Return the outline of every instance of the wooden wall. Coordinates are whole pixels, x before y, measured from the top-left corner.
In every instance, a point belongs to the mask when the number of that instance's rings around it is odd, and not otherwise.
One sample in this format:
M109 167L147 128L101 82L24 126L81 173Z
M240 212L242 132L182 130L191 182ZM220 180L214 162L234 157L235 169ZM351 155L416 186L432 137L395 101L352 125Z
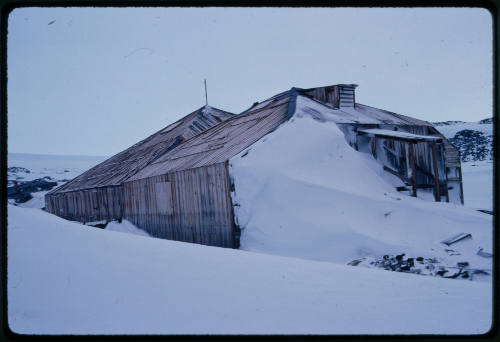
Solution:
M326 87L322 87L309 89L303 92L308 95L313 97L318 100L324 102L331 104L338 109L339 105L339 90L337 86L330 86Z
M377 138L375 141L375 152L373 152L372 141L369 145L356 133L356 129L363 128L379 128L383 129L404 131L419 135L440 136L444 142L436 144L437 150L438 167L440 190L440 196L446 196L447 201L455 203L463 203L463 197L462 182L461 178L450 178L450 173L454 173L460 174L460 163L456 161L458 154L457 150L431 126L410 125L378 124L337 124L344 134L347 142L354 148L362 152L371 153L383 164L389 167L402 176L408 179L412 174L410 169L409 150L408 143L389 139ZM415 166L417 170L416 175L417 186L432 186L434 183L434 166L432 160L432 154L431 145L427 142L420 142L413 145ZM448 193L448 189L454 191Z
M122 218L121 206L123 193L123 186L108 186L99 188L54 193L45 195L45 210L56 215L72 221L77 221L85 223L105 220L109 221Z
M129 181L124 184L124 196L123 217L155 237L214 246L234 248L238 246L238 242L235 236L235 230L230 193L230 181L226 162L216 164Z

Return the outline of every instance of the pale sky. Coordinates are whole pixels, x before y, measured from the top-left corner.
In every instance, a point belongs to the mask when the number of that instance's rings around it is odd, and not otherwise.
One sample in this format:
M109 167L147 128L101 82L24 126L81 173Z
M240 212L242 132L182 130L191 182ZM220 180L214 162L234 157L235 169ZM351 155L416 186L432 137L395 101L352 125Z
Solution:
M460 120L475 121L492 116L492 18L487 10L470 8L224 8L26 8L16 9L9 15L7 49L8 63L8 152L23 153L112 156L205 104L203 79L207 78L209 106L239 114L252 104L294 87L307 88L343 83L357 83L356 102L430 121Z

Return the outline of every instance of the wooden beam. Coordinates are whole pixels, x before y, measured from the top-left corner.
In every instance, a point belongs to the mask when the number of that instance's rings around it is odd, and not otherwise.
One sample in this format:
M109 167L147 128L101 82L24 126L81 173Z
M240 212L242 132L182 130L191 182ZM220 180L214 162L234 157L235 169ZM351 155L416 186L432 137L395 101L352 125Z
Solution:
M412 176L413 196L416 197L417 197L417 188L416 171L414 157L414 151L413 144L411 143L409 143L409 147L410 161L412 172Z
M439 174L438 170L437 159L436 144L434 141L432 144L432 153L434 170L435 188L435 200L440 203L440 197L439 178Z
M464 202L463 185L462 182L462 174L461 167L458 167L459 173L460 185L460 189L461 193L460 194L461 203L463 206Z
M372 150L372 154L375 159L377 159L376 142L376 137L373 137L371 141L372 145L371 143Z

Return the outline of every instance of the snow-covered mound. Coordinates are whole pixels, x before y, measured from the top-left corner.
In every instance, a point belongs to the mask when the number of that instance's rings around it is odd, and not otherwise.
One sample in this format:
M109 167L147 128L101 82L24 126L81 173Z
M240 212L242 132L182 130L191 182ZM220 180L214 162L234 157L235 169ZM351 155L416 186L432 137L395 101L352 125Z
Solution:
M150 235L145 231L136 227L132 223L127 220L123 219L121 223L119 223L116 221L112 221L107 224L105 228L108 231L112 231L126 233L149 237Z
M241 249L251 251L347 264L355 259L376 260L384 256L405 253L407 257L437 259L436 266L446 267L450 270L460 262L468 262L471 268L491 270L491 258L484 258L476 254L480 248L488 252L492 251L492 216L453 204L430 202L397 193L388 175L370 155L356 151L347 144L341 131L333 122L314 119L309 113L310 100L299 96L297 100L297 109L293 118L230 161L235 191L232 193L236 219L241 229ZM463 232L470 233L473 237L448 247L440 242Z
M24 334L476 334L488 332L492 322L491 283L453 280L368 269L212 247L118 233L70 222L36 209L22 208L8 205L8 248L7 309L9 326L14 332Z

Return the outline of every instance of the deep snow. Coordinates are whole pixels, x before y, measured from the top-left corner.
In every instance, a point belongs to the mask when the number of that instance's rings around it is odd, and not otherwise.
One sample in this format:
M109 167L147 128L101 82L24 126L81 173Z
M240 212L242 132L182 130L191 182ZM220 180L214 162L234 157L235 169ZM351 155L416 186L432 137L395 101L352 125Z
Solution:
M464 205L468 207L479 209L493 210L493 160L484 160L486 161L481 161L462 163L462 173L464 197Z
M8 205L8 323L13 332L28 334L423 334L476 334L488 332L491 325L491 283L452 280L268 255L117 233L70 222L37 209L22 208Z
M70 222L36 209L8 206L8 322L14 331L22 333L51 334L175 334L181 333L262 334L471 334L487 332L491 323L491 276L475 277L474 281L446 279L372 269L370 263L386 254L393 255L404 253L409 257L437 258L439 265L451 267L468 260L471 268L491 270L491 259L475 255L479 248L492 252L492 216L470 209L491 206L491 163L462 164L466 207L415 199L393 190L401 181L386 172L368 155L357 152L347 145L341 132L328 118L329 112L315 102L299 97L294 118L230 161L236 191L234 195L236 217L242 229L242 250L230 250L151 238L129 222L110 222L104 230ZM9 154L9 166L21 166L31 170L30 174L19 172L9 174L9 179L24 177L21 181L49 176L61 183L75 176L101 161L103 157L44 156ZM448 247L439 242L461 232L471 233L473 237ZM35 198L21 206L42 208L44 193L34 193ZM345 265L354 260L362 260L357 267Z
M384 255L404 253L412 257L437 258L441 266L455 267L458 262L468 261L471 268L491 270L492 260L476 255L479 248L492 252L492 216L467 208L449 203L438 203L411 197L397 192L388 178L392 177L370 155L356 151L347 144L343 134L334 122L314 119L308 107L314 102L299 95L297 99L297 111L293 118L243 152L231 159L229 166L236 191L232 193L236 220L242 230L241 237L241 249L256 252L340 263L344 264L359 258L380 258ZM440 242L461 232L472 233L472 239L455 244L449 248ZM460 254L450 253L445 249L452 249Z

